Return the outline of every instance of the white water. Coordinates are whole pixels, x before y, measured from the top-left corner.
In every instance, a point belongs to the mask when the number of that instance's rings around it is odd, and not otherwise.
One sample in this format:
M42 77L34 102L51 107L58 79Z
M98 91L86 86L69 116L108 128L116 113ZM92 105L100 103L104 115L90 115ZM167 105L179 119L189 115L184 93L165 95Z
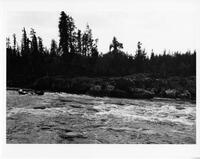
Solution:
M128 99L91 97L86 95L77 95L62 93L46 93L42 96L32 95L20 95L15 91L7 91L7 124L8 142L13 143L25 142L32 143L96 143L175 143L196 143L196 105L189 102L164 99L140 100ZM67 140L64 136L66 135L65 129L71 132L84 134L85 137L80 139ZM27 134L26 138L23 134Z
M74 114L78 113L83 112L88 108L92 108L98 111L91 113L83 113L83 115L91 116L95 116L112 115L118 118L129 121L134 120L134 121L141 120L145 120L155 122L168 122L179 123L185 125L193 125L194 123L196 109L195 105L188 102L178 102L174 100L158 101L160 100L139 100L129 99L107 98L93 97L85 95L77 95L62 93L45 93L45 96L37 96L42 100L39 105L40 106L42 105L47 106L46 109L34 109L31 107L24 107L20 108L16 107L11 109L7 114L8 117L16 113L23 113L38 114L50 116L55 116L59 114L66 113ZM54 104L52 100L56 100L56 108L53 104ZM59 107L59 104L62 104L62 107ZM182 108L181 110L177 109L180 107Z

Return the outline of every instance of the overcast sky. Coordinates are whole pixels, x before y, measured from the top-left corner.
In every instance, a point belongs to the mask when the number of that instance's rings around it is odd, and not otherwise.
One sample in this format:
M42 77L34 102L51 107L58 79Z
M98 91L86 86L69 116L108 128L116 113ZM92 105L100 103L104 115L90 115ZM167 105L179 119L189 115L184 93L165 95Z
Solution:
M72 0L64 1L60 0L58 4L56 1L44 1L41 3L36 0L35 3L27 4L20 7L19 2L15 5L6 11L6 24L7 36L11 37L13 32L17 34L18 41L21 40L22 29L24 26L29 33L31 28L34 28L38 36L43 37L44 45L50 47L50 41L54 38L58 42L58 20L60 15L60 11L64 10L68 14L74 18L76 26L83 31L88 23L92 29L93 37L99 39L98 47L100 52L106 53L109 49L109 44L111 43L113 36L117 37L118 41L122 42L124 46L124 51L134 55L136 48L137 41L142 41L142 47L146 49L150 55L152 48L155 53L162 53L164 49L174 51L187 51L188 49L192 50L197 49L197 45L199 42L197 38L199 31L199 21L198 17L199 2L194 0L134 0L130 1L126 0L82 0Z

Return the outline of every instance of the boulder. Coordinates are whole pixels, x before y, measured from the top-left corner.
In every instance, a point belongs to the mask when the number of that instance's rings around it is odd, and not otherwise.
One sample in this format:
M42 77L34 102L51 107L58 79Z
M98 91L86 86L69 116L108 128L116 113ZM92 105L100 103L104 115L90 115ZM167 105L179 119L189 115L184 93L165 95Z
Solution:
M164 97L171 98L176 98L177 96L178 91L174 89L169 89L165 90L164 94L165 92Z
M66 133L60 133L59 136L64 139L68 139L79 138L88 138L81 133L75 132L68 132Z
M46 109L46 107L44 106L37 106L33 107L33 109Z
M40 90L35 90L35 94L40 95L44 95L44 91Z
M24 89L19 89L18 92L21 96L22 95L28 94L29 93L23 90Z

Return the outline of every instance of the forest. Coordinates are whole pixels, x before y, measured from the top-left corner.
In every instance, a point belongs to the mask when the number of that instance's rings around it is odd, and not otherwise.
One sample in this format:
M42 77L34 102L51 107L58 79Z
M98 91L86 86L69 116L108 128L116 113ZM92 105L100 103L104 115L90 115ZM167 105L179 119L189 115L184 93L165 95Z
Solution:
M61 11L58 23L59 39L59 43L53 39L51 41L51 45L49 49L43 45L43 41L41 37L37 35L35 30L32 27L29 35L24 27L22 33L22 38L19 43L16 38L16 34L13 34L12 38L6 38L7 68L7 86L16 86L21 87L32 84L39 79L45 77L73 78L77 77L100 78L122 77L137 74L147 74L152 78L158 78L167 79L176 76L183 78L191 76L196 76L196 50L184 52L175 51L177 52L168 52L165 50L161 53L154 53L153 49L149 56L147 56L147 52L142 47L142 42L136 43L137 49L135 53L128 53L123 50L123 43L121 42L114 36L111 43L108 47L109 52L103 53L98 50L98 39L93 37L92 30L88 24L86 25L86 29L83 31L77 28L72 17L63 11Z

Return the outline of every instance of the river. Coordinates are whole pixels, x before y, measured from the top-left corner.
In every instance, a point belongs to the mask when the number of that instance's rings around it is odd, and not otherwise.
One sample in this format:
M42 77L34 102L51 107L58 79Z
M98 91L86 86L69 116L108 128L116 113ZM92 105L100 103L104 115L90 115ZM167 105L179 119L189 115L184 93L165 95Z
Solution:
M7 110L6 114L7 138L7 143L45 143L52 144L56 143L63 144L76 144L80 143L85 144L196 144L196 104L186 101L179 101L171 99L162 99L157 98L150 100L141 100L127 99L111 98L105 97L103 98L84 95L79 95L63 93L57 93L45 92L45 94L41 96L31 94L23 95L19 95L17 91L7 90Z

